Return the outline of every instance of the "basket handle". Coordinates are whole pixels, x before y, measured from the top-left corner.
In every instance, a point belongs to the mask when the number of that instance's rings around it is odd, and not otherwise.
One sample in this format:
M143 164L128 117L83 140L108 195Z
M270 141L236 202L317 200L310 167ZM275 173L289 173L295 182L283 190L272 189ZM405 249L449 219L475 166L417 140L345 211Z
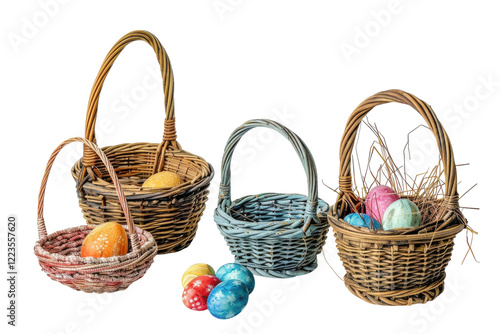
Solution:
M47 166L42 181L39 193L38 202L38 234L40 239L47 236L47 232L43 215L45 191L50 172L55 159L64 146L73 142L80 142L93 151L101 159L109 173L118 195L118 198L126 219L132 245L132 251L139 251L139 240L135 230L133 220L124 194L117 176L112 166L104 152L95 144L86 139L75 137L76 138L71 138L65 141L58 146L51 155L48 161Z
M163 168L166 149L180 150L181 147L176 140L174 101L173 93L174 89L173 74L169 58L164 48L156 37L152 34L146 31L138 30L129 33L122 37L112 48L107 55L99 71L92 88L88 105L85 126L85 138L92 142L96 143L95 132L95 128L99 98L105 80L113 64L124 48L133 41L141 40L147 42L154 50L160 65L163 84L166 116L164 124L164 130L162 142L158 147L153 168L153 173L160 172ZM90 170L95 164L97 157L95 153L88 146L84 146L84 151L82 163L85 168Z
M445 199L450 202L448 204L449 212L459 209L457 187L457 175L455 161L451 143L447 134L431 107L423 101L411 94L400 90L387 90L376 94L364 100L353 112L349 118L343 135L340 147L339 195L335 207L338 212L345 212L348 204L344 199L344 197L356 198L353 192L351 174L351 163L352 153L358 129L364 117L376 106L392 102L396 102L408 105L415 109L422 116L433 133L436 139L443 165L445 177Z
M272 129L284 136L292 145L299 156L307 176L308 188L308 199L305 212L303 231L305 233L309 227L312 221L319 222L317 215L318 200L317 177L316 166L312 155L302 139L289 129L275 121L264 119L254 119L246 122L232 133L227 142L222 160L221 182L219 193L219 206L228 207L231 203L231 161L236 146L245 133L254 128L261 127Z

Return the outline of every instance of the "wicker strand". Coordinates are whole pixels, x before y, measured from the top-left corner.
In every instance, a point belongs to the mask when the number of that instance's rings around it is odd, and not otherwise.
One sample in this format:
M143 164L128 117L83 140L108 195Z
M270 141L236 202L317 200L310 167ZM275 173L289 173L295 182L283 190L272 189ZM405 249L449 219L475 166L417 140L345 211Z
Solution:
M350 175L343 175L339 177L339 190L344 193L352 192L352 176Z
M164 126L163 142L164 141L175 141L177 137L176 132L175 123L175 119L165 119Z
M39 217L37 220L37 224L38 232L39 239L40 239L47 236L47 232L45 224L44 219L43 217Z

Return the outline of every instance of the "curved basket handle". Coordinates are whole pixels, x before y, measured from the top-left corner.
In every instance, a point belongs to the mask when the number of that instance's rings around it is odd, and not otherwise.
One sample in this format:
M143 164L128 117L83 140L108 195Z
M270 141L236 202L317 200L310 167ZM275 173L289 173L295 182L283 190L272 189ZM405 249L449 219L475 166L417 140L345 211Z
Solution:
M47 232L43 216L44 202L45 192L46 186L51 169L55 159L64 146L73 142L81 142L90 149L101 159L109 173L118 195L118 198L124 213L128 228L132 245L132 251L139 251L139 241L134 226L133 220L124 194L117 176L112 166L104 152L95 144L83 138L70 138L59 145L50 156L42 181L39 193L38 202L38 233L40 239L47 236Z
M107 55L100 69L91 91L87 112L85 128L85 138L92 142L96 143L95 132L95 128L98 105L100 94L105 80L113 64L124 48L133 41L141 40L147 42L154 50L160 65L164 91L166 118L164 124L164 130L162 142L157 149L153 171L155 173L163 169L165 154L166 149L176 149L180 150L181 146L177 143L176 138L174 104L174 99L173 94L174 88L172 68L167 54L160 42L154 35L146 31L138 30L129 33L122 37L112 48ZM82 163L89 171L95 164L97 156L88 146L84 146L84 151Z
M456 168L452 147L447 134L430 106L413 95L400 90L387 90L376 94L363 101L353 112L349 118L343 135L340 147L340 160L339 195L335 207L337 212L344 212L347 208L347 204L343 197L357 197L353 194L351 174L351 163L352 153L358 129L364 117L376 106L392 102L396 102L408 105L415 109L422 116L433 133L436 139L443 165L445 177L445 198L449 203L449 209L448 214L458 209L457 177Z
M226 145L222 161L221 183L219 193L219 206L228 207L231 203L231 197L230 193L231 187L231 161L236 146L245 133L254 128L259 127L263 127L275 130L284 136L292 145L299 156L307 176L308 188L308 199L305 212L303 232L307 231L312 221L319 222L317 215L318 200L317 177L316 165L312 156L308 148L302 140L293 132L284 126L275 121L264 119L256 119L248 121L234 131L231 135Z

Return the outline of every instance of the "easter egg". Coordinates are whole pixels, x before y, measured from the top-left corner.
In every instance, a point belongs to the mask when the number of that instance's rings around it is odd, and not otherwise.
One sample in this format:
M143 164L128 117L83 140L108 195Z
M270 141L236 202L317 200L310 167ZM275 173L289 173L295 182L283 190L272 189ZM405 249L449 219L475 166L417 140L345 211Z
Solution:
M178 174L173 172L164 171L152 175L144 182L143 187L146 188L168 188L173 187L178 185L182 182L181 178Z
M184 273L182 277L182 286L185 287L190 281L199 276L208 275L215 275L215 271L214 270L210 265L202 263L198 263L189 267Z
M383 185L378 185L370 190L366 198L365 204L366 208L366 213L377 221L381 222L387 208L394 202L400 199L399 195L395 193L393 189L387 186Z
M201 311L207 309L207 300L211 292L221 282L216 276L210 275L204 275L196 278L189 282L184 289L182 296L182 300L185 306L192 310Z
M228 319L233 317L240 313L248 303L249 293L245 284L239 280L229 280L221 283L213 289L208 298L207 304L209 312L215 317L221 319Z
M242 281L246 286L249 294L254 290L255 284L255 280L253 274L244 266L240 264L234 263L229 263L222 266L217 270L216 275L222 282L235 279Z
M115 222L109 222L97 226L90 231L83 241L81 249L81 257L88 257L99 258L106 257L119 256L127 254L128 248L128 238L125 229L119 224Z
M407 199L401 199L394 202L386 209L382 222L382 226L384 230L388 230L396 228L401 228L418 227L421 222L421 214L416 204L411 201Z
M372 218L366 214L351 213L344 217L344 221L348 223L353 226L360 226L372 229L379 229L381 228L380 223Z

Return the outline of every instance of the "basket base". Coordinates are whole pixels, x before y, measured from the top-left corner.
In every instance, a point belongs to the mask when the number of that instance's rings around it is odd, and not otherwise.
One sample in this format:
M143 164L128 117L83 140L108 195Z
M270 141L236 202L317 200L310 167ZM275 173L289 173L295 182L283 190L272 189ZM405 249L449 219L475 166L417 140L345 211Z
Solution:
M84 292L89 293L95 293L99 294L106 293L110 293L125 290L135 281L125 282L120 281L118 282L106 282L101 280L95 279L86 279L79 280L69 279L65 279L61 277L56 277L53 275L48 275L51 279L75 290ZM143 278L144 273L142 273L137 279Z
M274 269L256 268L251 266L247 263L239 261L235 258L235 262L245 266L247 268L255 275L272 278L291 278L311 273L313 271L317 268L318 264L316 259L311 263L305 266L303 266L290 270L291 269L285 270Z
M377 292L361 286L354 282L346 275L344 279L345 284L349 291L359 298L371 304L391 306L410 306L414 304L422 304L435 299L444 291L444 283L445 275L440 279L429 285L406 290L384 291Z

